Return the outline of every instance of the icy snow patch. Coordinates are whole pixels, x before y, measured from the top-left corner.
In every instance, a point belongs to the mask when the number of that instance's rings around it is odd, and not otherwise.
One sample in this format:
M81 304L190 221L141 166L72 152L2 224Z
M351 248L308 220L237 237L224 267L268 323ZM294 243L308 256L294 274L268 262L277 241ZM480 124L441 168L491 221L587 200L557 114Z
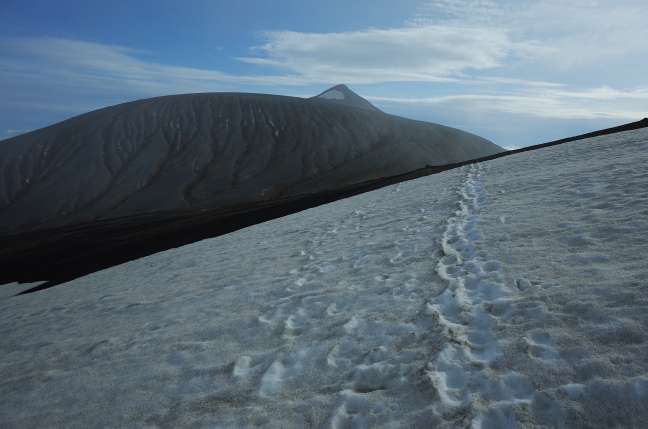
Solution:
M343 92L338 90L333 89L335 90L330 90L320 95L320 98L338 100L344 100L345 96Z

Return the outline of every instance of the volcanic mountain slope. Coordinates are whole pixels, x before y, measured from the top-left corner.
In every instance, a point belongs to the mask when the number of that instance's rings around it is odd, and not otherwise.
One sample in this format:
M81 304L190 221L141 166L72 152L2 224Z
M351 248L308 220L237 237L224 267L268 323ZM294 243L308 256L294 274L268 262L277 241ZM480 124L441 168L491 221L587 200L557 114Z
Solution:
M209 93L168 96L136 101L97 110L0 143L0 234L5 234L159 211L231 207L338 188L363 181L404 173L429 165L440 165L498 153L501 148L483 138L449 127L401 118L383 113L342 84L310 99L271 95L235 93Z

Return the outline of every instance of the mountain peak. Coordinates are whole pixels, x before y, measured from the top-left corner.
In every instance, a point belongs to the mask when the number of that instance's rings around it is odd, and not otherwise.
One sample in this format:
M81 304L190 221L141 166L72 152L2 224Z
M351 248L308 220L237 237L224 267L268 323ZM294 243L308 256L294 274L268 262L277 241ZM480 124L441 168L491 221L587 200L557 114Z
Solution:
M313 97L314 99L323 100L353 107L373 110L377 111L379 110L368 101L354 92L347 86L343 84L338 84L326 90L315 97Z

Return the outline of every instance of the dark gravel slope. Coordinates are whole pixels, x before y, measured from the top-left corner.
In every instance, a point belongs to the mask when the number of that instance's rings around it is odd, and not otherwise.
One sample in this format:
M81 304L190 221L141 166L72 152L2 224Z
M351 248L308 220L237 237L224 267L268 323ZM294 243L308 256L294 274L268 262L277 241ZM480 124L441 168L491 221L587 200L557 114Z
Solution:
M391 116L362 104L371 105L345 87L341 89L348 103L318 97L309 99L259 94L211 93L168 96L131 102L94 111L39 130L0 142L0 235L160 211L233 208L239 205L266 202L299 194L331 191L363 181L405 173L429 165L442 165L498 153L501 148L480 137L444 126Z

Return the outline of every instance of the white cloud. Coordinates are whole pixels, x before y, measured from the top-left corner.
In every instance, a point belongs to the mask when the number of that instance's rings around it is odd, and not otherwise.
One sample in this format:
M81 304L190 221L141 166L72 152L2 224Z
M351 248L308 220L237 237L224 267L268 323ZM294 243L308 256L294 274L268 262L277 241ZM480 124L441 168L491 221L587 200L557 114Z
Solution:
M372 101L417 106L445 105L467 110L487 111L544 118L636 120L648 114L648 91L643 70L648 70L648 8L643 0L574 0L567 2L559 0L428 0L421 2L418 14L409 23L412 27L423 28L431 26L460 27L483 33L496 32L505 35L510 54L498 58L499 66L477 72L466 70L459 77L461 85L453 87L454 93L424 97L373 97Z
M543 81L523 79L508 77L486 76L480 76L482 77L468 78L461 81L462 84L474 86L481 86L504 85L511 87L524 87L547 88L561 88L567 86L562 83Z
M456 25L426 25L422 26L387 29L369 29L361 31L338 33L305 33L286 31L265 33L266 43L251 50L258 55L240 58L243 62L281 68L312 81L320 82L373 83L405 81L443 82L460 80L464 71L492 69L501 66L509 56L534 50L533 44L522 42L513 42L506 31L496 28L481 28Z
M515 92L507 94L464 94L430 97L409 98L397 97L367 97L374 102L424 106L438 105L442 104L453 105L461 109L504 112L509 114L533 116L545 118L560 119L596 119L639 120L648 114L648 88L641 88L629 91L616 90L608 87L600 87L578 91L568 91L557 89L531 88L521 89Z
M96 91L119 91L136 95L156 95L183 92L218 90L219 84L252 85L301 85L307 83L301 77L287 74L281 75L234 75L215 70L173 66L142 60L137 57L143 53L129 48L75 40L55 38L14 38L0 40L0 77L6 86L33 84L42 84L51 87L57 86Z
M418 25L441 21L451 25L461 24L474 28L499 28L507 31L513 41L531 43L536 47L526 59L531 63L549 67L557 67L564 70L595 65L603 61L611 61L631 55L640 56L648 53L648 9L644 0L498 0L427 0L422 3L418 14L411 22ZM608 68L614 64L604 64Z

